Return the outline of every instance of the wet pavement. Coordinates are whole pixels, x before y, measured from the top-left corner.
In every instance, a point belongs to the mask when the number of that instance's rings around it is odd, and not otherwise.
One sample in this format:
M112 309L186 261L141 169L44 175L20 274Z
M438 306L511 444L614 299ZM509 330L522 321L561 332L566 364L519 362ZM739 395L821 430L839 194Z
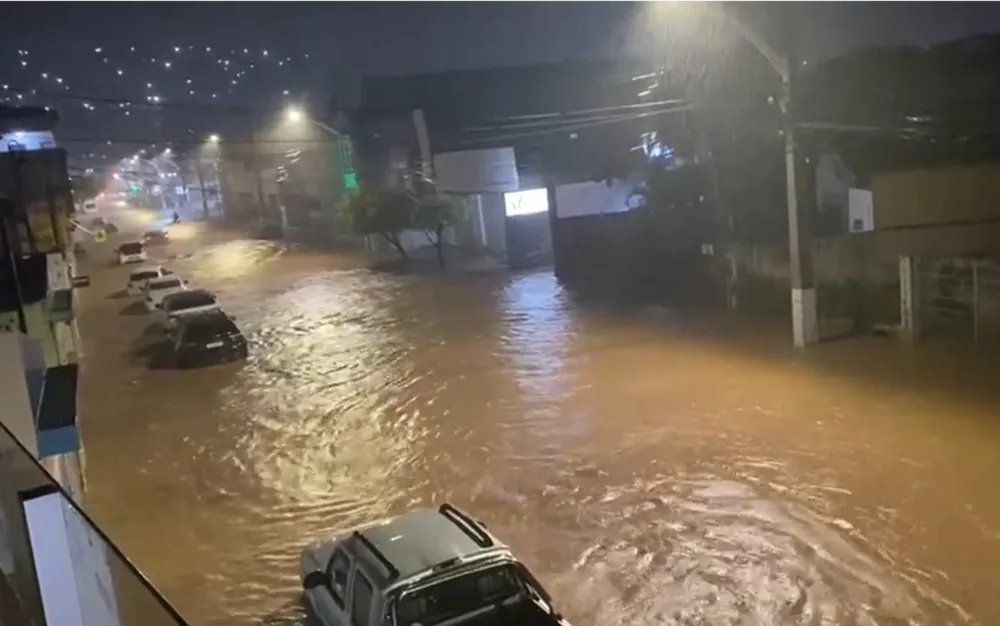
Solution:
M310 541L417 506L448 500L471 510L524 557L575 624L794 625L1000 624L995 574L1000 555L1000 401L995 370L970 368L989 357L930 346L912 350L881 337L831 344L797 357L788 350L785 330L676 317L660 310L622 311L586 304L561 288L549 273L436 278L371 274L352 259L217 235L197 235L161 253L194 284L214 289L252 341L250 361L194 371L149 371L135 349L156 337L148 319L115 293L124 286L127 269L107 267L94 252L91 286L81 294L80 323L84 346L81 410L88 482L87 509L193 624L298 624L296 565L300 548Z

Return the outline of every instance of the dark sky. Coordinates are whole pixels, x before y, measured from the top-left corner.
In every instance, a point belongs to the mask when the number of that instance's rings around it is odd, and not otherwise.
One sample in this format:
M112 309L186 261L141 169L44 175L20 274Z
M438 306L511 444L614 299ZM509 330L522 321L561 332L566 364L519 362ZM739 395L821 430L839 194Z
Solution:
M0 85L8 85L0 100L55 106L63 117L56 136L74 153L120 157L158 139L204 136L207 132L237 133L253 124L247 115L219 108L230 105L260 110L260 118L279 109L283 102L304 101L315 110L328 108L332 97L350 101L360 75L416 72L642 54L667 40L713 44L717 34L701 32L675 17L659 17L663 27L651 28L650 5L596 2L588 3L356 3L24 3L3 2L5 35L0 43ZM904 43L926 44L977 33L1000 31L1000 8L994 3L800 3L794 7L801 56L812 59L831 56L861 45ZM765 33L775 5L741 4L737 9ZM140 104L124 106L118 99L133 100Z

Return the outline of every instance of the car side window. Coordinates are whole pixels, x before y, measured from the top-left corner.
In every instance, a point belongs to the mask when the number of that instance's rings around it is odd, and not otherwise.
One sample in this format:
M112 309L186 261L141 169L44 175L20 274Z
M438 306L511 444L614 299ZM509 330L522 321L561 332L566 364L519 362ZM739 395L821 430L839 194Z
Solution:
M370 616L374 593L374 589L372 585L361 571L357 571L353 591L351 611L351 622L353 626L367 626Z
M335 603L343 609L346 605L345 601L347 592L348 575L351 563L349 558L343 550L338 549L333 554L327 568L327 572L329 579L330 591Z

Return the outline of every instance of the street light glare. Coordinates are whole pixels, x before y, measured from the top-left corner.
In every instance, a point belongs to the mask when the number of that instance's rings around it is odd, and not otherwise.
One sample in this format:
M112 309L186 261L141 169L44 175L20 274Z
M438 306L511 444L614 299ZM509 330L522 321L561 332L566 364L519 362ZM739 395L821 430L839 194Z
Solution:
M208 141L212 143L218 143L220 140L220 136L217 134L212 134L208 136Z
M290 122L299 122L303 120L304 116L303 112L299 109L293 107L288 109L286 115Z

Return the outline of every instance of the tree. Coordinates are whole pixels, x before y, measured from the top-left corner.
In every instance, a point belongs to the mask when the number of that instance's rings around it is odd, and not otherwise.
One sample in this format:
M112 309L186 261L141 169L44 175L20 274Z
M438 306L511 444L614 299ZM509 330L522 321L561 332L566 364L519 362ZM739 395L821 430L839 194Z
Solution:
M456 222L460 214L460 208L457 202L434 191L427 191L415 197L414 226L422 230L436 251L438 262L441 268L445 268L444 243L444 230Z
M352 195L341 207L341 211L355 233L367 236L374 235L381 236L395 248L404 262L410 258L400 240L400 234L405 230L413 228L417 205L415 197L406 191L401 189L381 188L372 189L363 186L357 193Z
M93 176L80 176L71 179L75 201L81 202L94 199L103 190L104 182L101 178Z

